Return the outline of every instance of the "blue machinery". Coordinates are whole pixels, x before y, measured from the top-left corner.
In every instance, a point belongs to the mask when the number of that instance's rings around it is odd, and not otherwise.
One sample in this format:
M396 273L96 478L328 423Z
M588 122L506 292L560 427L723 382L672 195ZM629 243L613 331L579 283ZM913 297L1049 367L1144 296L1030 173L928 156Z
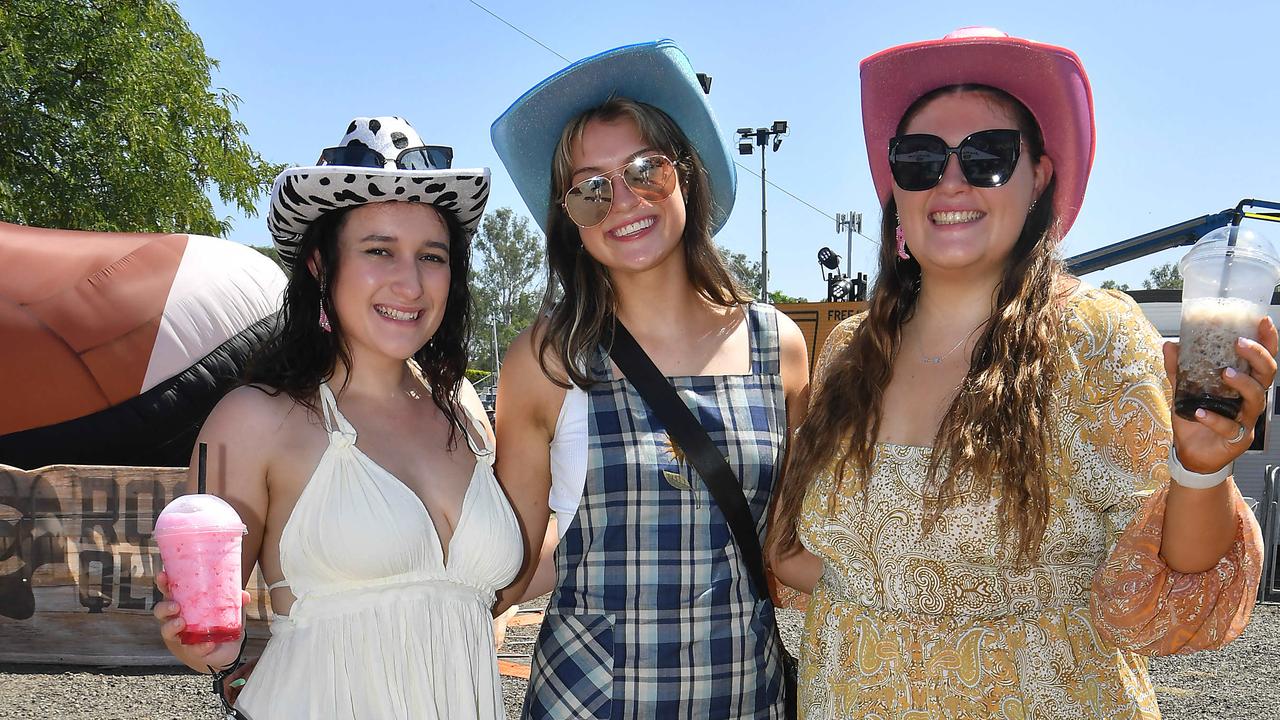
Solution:
M1174 247L1191 245L1208 232L1232 224L1238 225L1245 219L1280 222L1280 203L1253 199L1244 199L1234 208L1186 221L1074 256L1066 260L1067 269L1074 275L1080 276ZM840 257L824 246L817 257L825 270L836 271L822 274L828 287L827 302L858 301L865 300L869 282L862 272L854 278L838 273ZM1260 209L1265 211L1250 211L1245 208Z
M1234 208L1183 222L1068 258L1066 262L1069 272L1078 276L1086 274L1170 248L1194 244L1201 237L1212 230L1232 224L1238 224L1246 218L1280 223L1280 203L1253 199L1244 199ZM1262 208L1271 212L1250 212L1245 208Z

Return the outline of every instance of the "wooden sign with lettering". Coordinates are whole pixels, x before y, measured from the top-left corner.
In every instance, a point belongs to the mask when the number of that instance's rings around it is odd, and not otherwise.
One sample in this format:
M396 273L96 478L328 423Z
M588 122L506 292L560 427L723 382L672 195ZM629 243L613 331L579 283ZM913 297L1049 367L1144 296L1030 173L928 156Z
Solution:
M811 303L777 304L776 308L787 315L798 325L805 337L809 352L810 372L812 373L816 359L819 355L827 337L833 328L840 322L866 309L867 302L831 302L829 303Z
M117 665L160 665L179 664L164 646L151 610L162 597L154 587L153 574L161 567L159 551L151 536L155 520L167 502L184 491L186 469L89 466L51 466L28 472L0 464L0 662ZM255 570L249 589L253 600L248 610L250 646L259 646L248 655L255 657L268 636L269 600L259 571Z

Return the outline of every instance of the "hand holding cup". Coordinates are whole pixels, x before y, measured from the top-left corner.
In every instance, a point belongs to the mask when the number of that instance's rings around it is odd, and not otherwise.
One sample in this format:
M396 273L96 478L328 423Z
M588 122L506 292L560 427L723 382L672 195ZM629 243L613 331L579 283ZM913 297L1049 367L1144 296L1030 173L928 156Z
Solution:
M177 602L167 599L157 603L153 609L153 615L160 625L161 636L175 656L194 669L205 672L210 668L217 670L231 665L237 658L241 644L241 638L219 642L205 642L193 644L182 644L180 636L186 628L186 623L180 615L181 608ZM155 581L157 589L168 599L170 592L168 575L163 571L156 574ZM242 607L250 602L250 594L242 590Z
M1280 350L1276 327L1269 317L1264 316L1258 323L1256 341L1245 337L1238 338L1234 347L1236 355L1248 365L1247 374L1229 366L1221 371L1221 383L1240 395L1240 408L1235 417L1229 417L1201 408L1194 411L1192 420L1175 413L1172 419L1175 446L1179 460L1186 469L1198 473L1214 473L1234 461L1252 444L1257 419L1266 409L1266 395L1273 383L1277 370L1276 353ZM1177 385L1179 344L1170 342L1164 344L1164 364L1171 384Z

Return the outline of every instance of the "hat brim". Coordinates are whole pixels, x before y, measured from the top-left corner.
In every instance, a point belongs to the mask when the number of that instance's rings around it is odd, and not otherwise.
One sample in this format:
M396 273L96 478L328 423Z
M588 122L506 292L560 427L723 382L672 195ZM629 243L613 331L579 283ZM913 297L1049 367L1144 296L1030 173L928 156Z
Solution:
M1096 147L1092 91L1080 59L1069 49L1012 37L976 36L920 42L894 47L861 61L862 114L867 153L877 194L883 207L892 196L893 181L888 162L888 144L908 107L931 90L958 84L983 84L1003 90L1025 104L1039 123L1057 181L1055 207L1063 237L1072 225L1082 204Z
M292 270L303 235L308 226L326 212L363 204L391 201L420 202L454 214L467 235L473 234L481 222L490 190L490 176L488 168L407 171L407 170L326 165L289 168L276 177L271 193L271 206L266 222L282 262Z
M717 233L730 215L736 192L736 173L727 141L720 132L708 99L687 56L670 39L621 47L581 60L550 76L521 96L494 122L490 133L496 150L536 222L546 233L550 202L552 165L556 148L565 127L580 114L607 101L610 97L624 97L662 109L682 130L698 154L708 174L713 203L712 230Z

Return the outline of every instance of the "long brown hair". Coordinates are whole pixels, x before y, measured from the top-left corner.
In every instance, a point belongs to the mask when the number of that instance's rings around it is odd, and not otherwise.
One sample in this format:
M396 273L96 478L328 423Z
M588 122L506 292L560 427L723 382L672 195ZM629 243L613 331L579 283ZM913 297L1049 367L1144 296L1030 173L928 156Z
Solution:
M935 434L926 483L924 531L930 532L943 512L961 499L960 478L972 477L974 493L997 495L1000 530L1007 542L1014 530L1017 562L1024 565L1037 556L1050 513L1049 491L1056 469L1056 421L1053 406L1061 317L1055 288L1064 271L1057 249L1056 217L1053 211L1055 183L1052 179L1033 207L1007 261L990 317L970 358L970 367ZM916 259L900 260L895 252L896 204L891 198L885 207L881 225L880 269L868 310L848 345L833 356L795 439L779 502L775 543L785 549L797 541L796 525L810 482L834 464L835 493L841 492L849 469L863 489L872 472L883 407L883 398L901 342L903 325L913 317L920 291L921 269ZM1012 96L986 85L957 85L936 90L918 99L901 119L899 133L926 104L941 95L965 92L979 93L1013 113L1031 159L1038 162L1044 153L1042 134L1032 114Z
M536 327L542 331L538 349L539 363L547 377L561 387L588 387L594 382L589 367L591 354L611 332L617 299L608 271L584 251L578 227L569 218L560 203L573 175L572 152L591 121L611 122L625 118L634 122L645 142L675 160L686 204L686 222L681 242L691 283L700 295L716 305L728 307L749 302L750 298L736 283L712 241L712 199L706 170L694 147L673 120L661 109L626 98L615 97L575 118L563 130L553 162L546 244L550 275ZM555 369L557 360L563 364L563 374Z

